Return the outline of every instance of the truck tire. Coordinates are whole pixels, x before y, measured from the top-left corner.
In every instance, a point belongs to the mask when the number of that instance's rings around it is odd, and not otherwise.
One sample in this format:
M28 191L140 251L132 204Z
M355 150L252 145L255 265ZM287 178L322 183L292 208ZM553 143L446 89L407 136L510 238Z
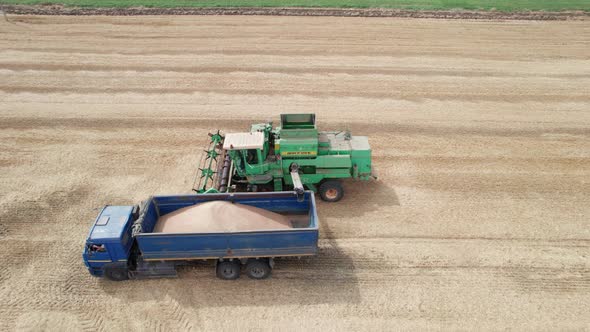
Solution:
M319 191L321 199L328 202L336 202L342 199L344 195L344 191L342 186L339 181L329 180L322 183L319 188Z
M264 279L268 278L271 274L271 268L266 259L260 260L253 259L248 261L246 265L246 273L250 279Z
M115 281L121 281L128 280L129 278L129 274L127 265L126 264L110 264L105 266L104 271L105 277L110 280Z
M224 261L217 264L216 270L216 274L218 278L225 280L234 280L239 278L240 274L241 265L239 260L235 260L231 261Z

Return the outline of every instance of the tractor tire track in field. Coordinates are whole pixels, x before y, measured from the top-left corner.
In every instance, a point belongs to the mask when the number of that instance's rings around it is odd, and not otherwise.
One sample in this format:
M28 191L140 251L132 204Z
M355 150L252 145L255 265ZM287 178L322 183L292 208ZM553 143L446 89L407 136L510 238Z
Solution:
M590 170L590 59L588 53L590 26L587 20L561 22L425 20L376 18L225 16L84 16L8 16L14 24L0 22L0 298L0 330L60 328L66 330L235 330L239 328L280 330L289 327L317 330L461 329L494 330L585 329L590 322L590 251ZM371 183L345 182L346 197L338 204L317 203L320 221L320 252L317 257L277 259L273 276L269 280L224 282L215 278L213 265L201 262L181 268L177 279L145 280L116 283L90 277L80 259L85 237L99 209L106 204L134 204L153 194L190 193L197 163L210 131L234 132L247 130L252 122L278 121L280 112L315 112L321 130L351 130L353 134L369 136L379 180Z

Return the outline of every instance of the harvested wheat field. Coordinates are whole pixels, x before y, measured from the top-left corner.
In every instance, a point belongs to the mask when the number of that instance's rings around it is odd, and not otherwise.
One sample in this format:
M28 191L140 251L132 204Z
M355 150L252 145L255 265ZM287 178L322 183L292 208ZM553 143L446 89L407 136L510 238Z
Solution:
M0 330L173 330L263 329L364 330L444 328L449 329L521 330L590 329L590 22L487 21L374 18L152 16L148 17L76 17L10 16L0 26ZM195 169L210 130L243 131L254 121L276 120L285 112L316 112L320 129L350 129L353 134L369 136L380 178L376 183L345 183L346 196L340 203L319 203L321 251L315 258L278 260L270 280L219 281L210 265L181 268L178 279L139 280L117 283L91 277L82 263L81 252L90 225L103 204L135 204L152 194L190 193Z

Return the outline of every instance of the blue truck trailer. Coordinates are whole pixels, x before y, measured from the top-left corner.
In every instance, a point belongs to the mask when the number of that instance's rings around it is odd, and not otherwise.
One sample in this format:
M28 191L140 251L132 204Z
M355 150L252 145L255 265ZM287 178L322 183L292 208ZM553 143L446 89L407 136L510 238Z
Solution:
M238 278L242 270L252 279L262 279L269 276L274 265L274 258L293 256L298 257L316 255L318 248L318 220L313 192L298 193L291 192L205 194L191 195L153 196L138 206L106 206L102 209L91 228L84 248L83 259L91 275L117 281L123 280L169 276L176 276L176 267L194 260L215 260L216 274L219 278L229 280ZM294 227L287 229L200 233L153 233L154 228L159 218L167 214L186 207L215 200L222 200L251 206L290 216L296 216L298 221Z

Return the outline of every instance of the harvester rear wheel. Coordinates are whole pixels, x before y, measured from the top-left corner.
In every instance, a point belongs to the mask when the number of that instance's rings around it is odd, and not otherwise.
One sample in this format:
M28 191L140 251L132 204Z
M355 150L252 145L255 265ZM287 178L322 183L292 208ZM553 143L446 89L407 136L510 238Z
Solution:
M339 181L329 180L331 181L326 181L321 184L319 188L319 191L321 199L328 202L336 202L342 199L344 195L344 191L342 186Z

